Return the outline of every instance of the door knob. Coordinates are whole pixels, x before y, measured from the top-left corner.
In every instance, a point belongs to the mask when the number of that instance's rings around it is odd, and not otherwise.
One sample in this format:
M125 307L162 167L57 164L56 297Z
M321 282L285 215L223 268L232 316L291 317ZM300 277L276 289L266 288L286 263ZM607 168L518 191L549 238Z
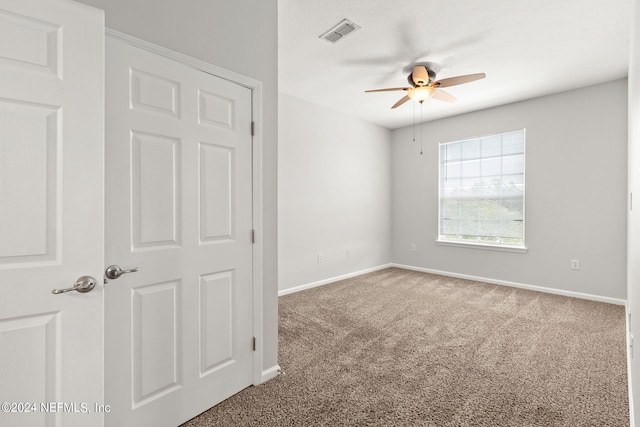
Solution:
M52 294L59 294L72 291L76 291L82 293L86 293L94 289L97 282L96 279L90 276L82 276L77 279L73 286L74 287L63 289L56 289L52 290Z
M130 269L127 270L123 269L118 265L111 265L105 270L105 274L106 278L111 279L117 279L123 274L131 273L136 272L138 271L138 267L134 267Z

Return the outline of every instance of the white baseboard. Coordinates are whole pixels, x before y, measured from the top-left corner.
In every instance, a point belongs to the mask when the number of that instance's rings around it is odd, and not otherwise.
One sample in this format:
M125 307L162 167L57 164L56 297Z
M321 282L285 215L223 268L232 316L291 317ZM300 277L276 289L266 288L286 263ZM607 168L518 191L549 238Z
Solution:
M518 288L540 292L560 295L618 305L626 305L626 300L601 296L597 295L569 291L546 287L536 286L519 283L469 275L455 273L444 271L430 269L399 264L390 264L389 267L395 267L410 270L463 279L483 282L493 284Z
M493 284L512 287L553 294L619 305L626 305L626 300L584 293L563 290L554 288L530 285L521 283L500 280L477 276L461 274L445 271L400 264L391 263L327 279L278 291L278 296L281 296L320 286L364 274L392 267L463 279L483 282Z
M294 287L281 290L277 293L279 297L285 295L316 287L338 281L368 273L377 271L394 266L395 265L390 264L386 264L375 267L339 276L334 277L327 279L315 282Z
M260 383L264 383L274 378L280 374L281 373L281 369L279 365L276 365L272 367L262 371L262 382Z

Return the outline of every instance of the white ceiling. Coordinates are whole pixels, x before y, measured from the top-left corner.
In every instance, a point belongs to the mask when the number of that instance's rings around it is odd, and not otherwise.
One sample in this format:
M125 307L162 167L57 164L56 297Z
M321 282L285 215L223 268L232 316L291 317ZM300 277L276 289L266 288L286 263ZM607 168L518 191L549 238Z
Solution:
M407 86L407 77L414 62L427 63L437 72L437 79L482 72L488 74L486 79L446 89L459 100L450 104L431 99L423 104L423 116L426 121L617 79L627 76L632 0L279 0L279 92L393 129L410 125L413 119L413 100L394 110L389 109L405 92L363 93L367 89ZM318 37L345 18L363 27L333 45ZM420 106L415 109L419 120Z

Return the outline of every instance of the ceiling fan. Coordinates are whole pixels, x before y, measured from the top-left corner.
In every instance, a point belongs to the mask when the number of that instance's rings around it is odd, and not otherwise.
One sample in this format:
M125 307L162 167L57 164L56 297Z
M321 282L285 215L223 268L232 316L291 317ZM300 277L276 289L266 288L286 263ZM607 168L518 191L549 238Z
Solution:
M422 103L427 99L432 97L435 99L446 102L455 102L457 98L440 88L453 86L471 82L487 77L485 73L468 74L439 80L435 80L435 72L423 65L415 65L412 72L408 77L408 82L412 86L381 89L367 90L365 92L407 91L408 93L390 108L395 109L411 99L415 100Z

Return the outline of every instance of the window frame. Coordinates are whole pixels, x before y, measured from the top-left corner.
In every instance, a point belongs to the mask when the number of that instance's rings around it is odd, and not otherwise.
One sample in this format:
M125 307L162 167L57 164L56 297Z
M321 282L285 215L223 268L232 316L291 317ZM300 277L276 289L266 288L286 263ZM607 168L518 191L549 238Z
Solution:
M447 142L442 142L438 144L438 201L437 232L436 245L449 246L499 251L526 253L528 249L526 245L526 144L526 128L516 130L476 136ZM442 168L444 164L442 160L442 147L447 144L462 143L468 141L480 140L486 138L508 135L508 134L522 133L523 141L523 147L522 184L523 188L522 199L522 244L512 244L499 242L467 241L463 240L445 239L442 236L442 198L443 186L442 181L443 173ZM500 158L505 156L501 153Z

